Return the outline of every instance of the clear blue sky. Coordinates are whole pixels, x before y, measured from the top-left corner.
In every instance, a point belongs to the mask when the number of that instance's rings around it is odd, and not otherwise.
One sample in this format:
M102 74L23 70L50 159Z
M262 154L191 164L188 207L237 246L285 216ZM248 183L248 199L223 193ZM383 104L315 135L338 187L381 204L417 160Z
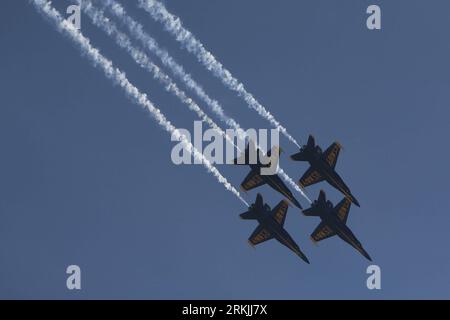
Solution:
M351 209L348 224L382 271L382 291L369 291L366 287L366 268L370 263L339 238L331 238L314 247L308 237L320 221L302 216L296 208L290 208L285 226L312 262L309 266L280 244L271 241L252 249L246 240L257 225L250 221L241 221L237 215L247 209L200 166L176 166L169 160L173 141L146 113L132 103L81 55L75 46L41 18L28 1L7 0L0 3L0 260L0 298L235 298L255 299L362 298L450 298L450 253L448 249L450 170L449 132L450 70L450 2L442 0L352 1L239 1L197 0L165 2L169 10L180 16L184 24L207 46L288 129L302 144L311 133L323 148L338 139L344 147L336 167L362 205ZM142 11L128 0L125 7L244 127L261 128L268 125L227 89ZM133 63L126 54L83 16L81 29L103 53L114 61L178 126L191 129L196 117ZM296 181L308 167L287 158L298 150L284 138L281 165ZM382 11L382 31L368 31L365 25L367 5L380 4ZM82 291L67 291L65 268L74 263L82 269ZM218 167L237 187L249 170L243 167ZM343 196L324 183L308 188L308 194L314 199L322 187L336 204ZM273 207L282 197L265 186L258 190ZM70 2L57 0L55 6L62 11ZM253 202L257 191L250 191L246 197Z

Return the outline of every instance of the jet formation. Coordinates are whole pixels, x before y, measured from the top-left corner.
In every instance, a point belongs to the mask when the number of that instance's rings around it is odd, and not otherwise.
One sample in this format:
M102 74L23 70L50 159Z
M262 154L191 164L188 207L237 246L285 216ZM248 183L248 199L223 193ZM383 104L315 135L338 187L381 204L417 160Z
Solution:
M335 206L327 199L324 190L320 191L318 199L313 202L310 208L304 210L288 188L277 174L261 174L261 168L268 168L272 164L266 160L270 156L272 161L277 161L282 149L276 147L264 154L251 140L242 155L234 160L234 165L249 165L251 170L241 184L241 190L248 191L266 184L281 194L295 206L300 209L305 216L312 217L318 217L322 220L311 235L311 240L315 243L332 237L337 236L355 249L368 260L372 261L370 256L347 225L347 220L352 203L359 207L359 202L341 177L336 171L336 164L342 146L337 142L333 142L324 152L315 142L314 136L310 135L306 144L300 148L299 152L289 157L295 161L308 162L310 166L298 181L298 185L303 189L314 184L324 181L342 193L345 197ZM309 264L308 259L284 227L289 202L283 200L272 210L268 204L264 203L262 195L258 192L255 202L249 206L249 210L239 215L242 219L255 220L260 223L248 239L250 245L255 246L261 243L272 239L276 240L291 250L304 261ZM252 151L256 158L251 158ZM266 157L265 161L261 160Z

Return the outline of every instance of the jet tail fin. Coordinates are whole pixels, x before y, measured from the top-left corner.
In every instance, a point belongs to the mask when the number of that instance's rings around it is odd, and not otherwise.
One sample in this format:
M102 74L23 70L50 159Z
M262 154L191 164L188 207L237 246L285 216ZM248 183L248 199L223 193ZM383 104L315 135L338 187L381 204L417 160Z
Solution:
M307 152L309 150L313 150L315 146L315 140L313 136L311 135L309 135L308 139L307 144L302 147L299 152L291 156L291 159L295 161L308 161Z
M262 195L259 193L258 193L256 198L255 205L257 209L262 209L264 204L264 201Z
M322 190L320 190L318 200L317 200L320 205L325 205L326 203L326 195L324 191Z
M309 135L307 143L308 148L309 147L314 147L315 145L315 139L313 135Z
M302 211L305 216L320 216L320 213L326 205L326 196L324 191L322 189L319 194L318 200L314 201L313 205L308 209Z
M264 203L262 195L259 193L258 193L256 198L255 203L250 206L249 211L240 214L241 219L250 220L256 220L257 218L257 211L263 209Z

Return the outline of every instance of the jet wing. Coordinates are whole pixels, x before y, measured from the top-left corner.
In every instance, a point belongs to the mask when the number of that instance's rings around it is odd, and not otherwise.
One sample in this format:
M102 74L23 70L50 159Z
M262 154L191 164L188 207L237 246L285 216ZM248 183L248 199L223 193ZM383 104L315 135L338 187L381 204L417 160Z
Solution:
M272 210L271 214L274 219L282 226L283 226L286 218L288 207L288 202L284 200L283 200Z
M272 233L262 226L258 226L249 238L249 243L254 246L268 240L272 239L273 237Z
M341 145L339 143L335 142L327 148L327 149L323 154L322 156L325 161L334 169L336 165L337 160L341 149Z
M321 222L311 235L311 239L316 242L326 239L335 235L335 233L329 226L322 222Z
M304 187L315 184L319 182L324 180L324 177L316 170L311 167L304 173L304 174L299 181L299 184L303 187Z
M337 211L337 215L340 220L345 224L347 220L351 204L351 200L347 199L349 198L344 198L337 206L336 204L335 210Z
M246 191L247 191L265 184L266 182L259 173L255 170L251 170L244 180L241 185L241 188Z

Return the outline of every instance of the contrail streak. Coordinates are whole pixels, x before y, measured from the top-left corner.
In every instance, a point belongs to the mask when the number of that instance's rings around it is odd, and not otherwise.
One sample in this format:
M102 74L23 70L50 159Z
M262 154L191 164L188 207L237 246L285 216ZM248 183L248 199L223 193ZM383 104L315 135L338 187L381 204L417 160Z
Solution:
M232 118L226 115L221 105L215 100L209 97L202 87L194 80L193 80L191 75L185 72L183 67L173 59L173 57L165 50L160 48L155 39L145 32L143 26L127 14L126 11L121 4L114 0L104 0L103 3L114 16L119 19L120 22L127 27L132 36L138 40L151 52L157 56L166 67L179 79L184 82L187 87L195 92L210 108L219 118L222 121L230 127L234 128L237 132L244 132L241 128L240 124ZM309 198L299 186L280 168L279 168L278 172L287 183L304 197L307 201L312 202ZM241 139L246 138L241 136Z
M154 20L161 22L166 30L174 36L177 41L181 43L184 48L197 57L198 61L204 65L206 69L210 71L221 80L223 84L243 98L250 107L255 110L264 118L268 121L298 147L300 147L296 140L288 133L286 128L281 125L268 110L255 99L252 94L247 91L242 83L232 75L230 71L225 68L215 57L212 53L208 51L200 41L188 30L183 27L179 17L177 17L170 13L162 3L154 0L139 0L139 6L149 13Z
M230 127L236 128L236 130L240 128L239 124L231 118L226 115L221 105L215 100L211 98L197 82L193 79L191 75L184 70L183 66L173 59L173 57L165 50L160 47L155 39L145 32L143 26L128 15L122 5L118 2L114 0L105 0L100 3L107 8L129 31L131 35L141 42L143 46L159 58L164 65L169 68L173 75L183 82L185 86L194 92L215 114Z
M180 141L187 150L193 154L195 158L201 160L206 169L213 174L216 179L229 191L231 192L247 206L249 205L241 196L240 194L221 174L190 142L185 136L180 133L178 129L171 124L160 110L148 99L146 94L142 93L129 81L124 73L113 65L112 61L103 56L98 49L91 45L89 39L83 36L71 23L64 20L56 9L46 0L31 0L40 14L45 18L49 19L56 27L59 32L69 37L74 43L78 44L83 54L87 56L96 68L97 67L104 72L105 76L115 84L121 87L132 101L149 111L152 116L162 128Z
M312 202L309 198L299 186L299 185L294 182L284 171L280 166L278 169L278 172L285 181L298 192L310 203L312 203Z
M230 143L235 146L236 146L233 140L209 117L205 113L191 98L187 96L185 92L180 89L175 82L156 65L152 62L148 56L141 50L132 45L131 39L125 34L119 31L115 23L106 17L105 16L102 10L95 8L90 0L77 0L84 11L95 25L104 31L106 34L114 39L117 45L126 50L138 65L152 74L154 78L162 84L166 91L173 94L192 111L196 113L198 117L216 131Z

